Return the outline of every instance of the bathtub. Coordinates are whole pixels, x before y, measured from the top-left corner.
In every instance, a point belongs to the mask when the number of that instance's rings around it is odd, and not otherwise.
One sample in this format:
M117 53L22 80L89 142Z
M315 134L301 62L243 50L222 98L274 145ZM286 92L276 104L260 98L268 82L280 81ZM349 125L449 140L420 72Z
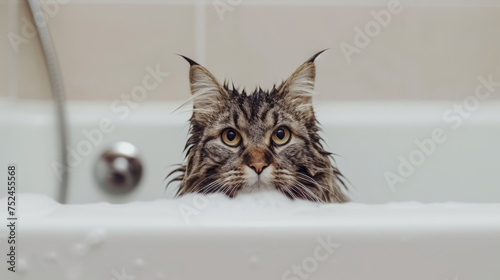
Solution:
M181 103L145 102L134 107L106 101L69 103L70 150L75 152L70 172L67 206L53 201L58 191L56 127L51 103L39 101L0 102L0 128L1 182L7 182L7 165L15 164L18 172L16 247L16 273L7 270L10 264L2 261L0 279L347 279L425 279L448 280L475 279L479 280L500 279L500 160L500 101L485 100L472 107L459 101L406 102L383 101L317 103L316 110L328 151L336 153L335 162L349 181L351 203L339 205L321 205L300 201L291 201L275 193L247 195L232 200L217 195L206 197L191 195L172 201L175 186L165 189L165 177L183 158L182 150L187 137L189 110L175 110ZM94 167L103 151L116 141L126 141L136 146L143 165L143 173L137 188L119 195L105 191L96 182ZM10 229L2 225L1 253L8 259ZM109 132L102 132L102 140L92 142L87 135L99 128L105 118ZM4 188L0 202L0 218L7 226L7 192ZM92 144L90 150L80 154L77 149L86 141Z

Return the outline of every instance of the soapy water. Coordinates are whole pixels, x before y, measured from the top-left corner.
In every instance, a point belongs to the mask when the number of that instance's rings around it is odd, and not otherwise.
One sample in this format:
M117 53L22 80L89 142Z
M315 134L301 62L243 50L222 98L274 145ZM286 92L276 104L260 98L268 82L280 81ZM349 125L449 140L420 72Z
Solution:
M159 217L170 223L179 222L185 224L225 220L235 220L239 222L250 221L274 221L278 218L289 219L293 220L304 216L313 219L327 215L331 217L345 218L373 212L380 213L389 213L393 217L397 217L399 212L403 211L401 215L406 215L408 211L432 216L435 211L445 211L459 214L466 213L471 210L468 206L475 205L496 210L500 204L471 204L451 202L445 203L424 204L417 202L402 202L373 205L350 202L342 204L326 204L302 200L292 200L278 192L271 191L248 194L242 194L234 198L229 198L222 194L203 195L199 194L188 194L176 199L160 199L153 201L132 202L124 204L112 204L105 202L75 205L71 204L61 205L49 197L44 195L24 193L19 194L18 215L24 219L31 219L35 221L43 217L70 218L71 225L77 225L89 218L96 224L81 243L75 246L76 251L82 253L89 248L97 246L106 239L106 233L99 221L100 220L112 221L143 217ZM6 196L0 199L0 218L5 220L6 212Z
M258 193L241 195L233 199L221 194L215 194L204 196L196 194L189 194L177 199L163 199L147 202L133 202L125 204L96 203L77 205L62 205L47 196L35 194L19 194L18 215L26 221L37 222L44 219L61 218L65 220L68 227L79 225L82 221L91 217L92 223L98 224L89 228L87 224L84 236L68 247L61 247L53 251L42 252L19 259L18 268L19 273L26 273L29 269L29 262L43 262L45 267L63 272L65 279L82 279L84 268L81 261L88 256L92 256L94 249L105 243L108 235L105 226L111 220L121 220L133 217L163 217L170 221L177 221L185 225L181 209L185 207L192 207L198 211L196 217L192 217L192 222L201 221L207 218L216 219L219 215L228 214L227 207L233 208L231 215L246 214L251 216L262 215L267 211L274 209L283 215L292 211L297 211L302 207L317 208L319 204L307 201L293 201L278 193ZM144 258L138 257L130 261L127 271L136 276L141 275L141 271L146 271L147 264ZM249 261L251 267L256 268L259 264L259 257L251 254ZM167 279L164 272L156 272L156 279ZM0 204L3 209L7 199L1 198ZM7 214L0 212L0 216ZM103 221L100 225L97 221Z
M163 223L174 226L207 225L232 225L238 223L258 223L274 226L277 222L295 226L297 221L305 224L316 221L325 224L353 225L351 218L357 223L373 229L385 226L384 230L395 229L403 223L419 223L430 220L437 221L436 213L446 214L440 218L447 223L435 223L443 228L453 223L460 224L468 214L483 218L491 224L491 217L498 217L500 204L480 205L457 203L423 204L415 202L393 203L382 205L371 205L355 203L335 204L324 204L301 200L292 200L276 192L244 194L231 199L221 194L213 194L206 196L195 194L189 194L177 199L162 199L146 202L133 202L125 204L96 203L77 205L61 205L45 195L27 194L19 194L19 215L26 224L44 226L47 221L80 231L84 233L79 239L71 241L72 247L60 247L52 251L39 252L38 255L23 256L19 260L18 267L19 271L26 274L30 267L41 261L49 268L63 272L65 279L82 279L85 268L82 260L93 256L98 248L106 243L110 236L114 236L112 224L117 221L115 225L126 226L131 229L138 227L136 223L145 222L149 219L153 223ZM166 274L170 277L171 272L157 270L152 272L148 269L155 264L146 255L136 255L124 264L126 271L138 279L147 274L150 278L167 279ZM246 260L250 269L257 270L261 268L265 260L259 248L247 252ZM183 217L181 209L190 209L195 211L189 213L189 224ZM0 209L6 209L6 198L1 198ZM0 219L5 219L6 212L0 212ZM331 258L330 263L335 264L338 258ZM116 272L121 272L121 267L116 267ZM401 239L409 239L401 235ZM478 208L476 212L470 210ZM109 279L114 276L110 274Z
M86 216L103 216L120 218L144 215L180 217L180 213L183 208L192 208L199 214L204 212L214 219L220 214L229 215L239 215L247 213L253 215L262 214L272 209L278 213L285 213L296 212L302 209L316 209L322 204L303 200L292 200L277 192L261 192L263 193L243 194L231 199L222 194L213 194L207 195L191 194L175 199L162 199L146 202L132 202L125 204L112 204L105 202L75 205L71 204L61 205L46 195L32 194L20 194L18 210L19 215L26 218L72 216L76 218ZM82 244L78 244L77 251L84 251L86 247L98 245L106 238L106 232L102 229L97 228L88 234ZM5 205L7 199L1 198L0 205ZM231 211L227 211L227 207L231 207ZM0 215L6 213L0 211Z

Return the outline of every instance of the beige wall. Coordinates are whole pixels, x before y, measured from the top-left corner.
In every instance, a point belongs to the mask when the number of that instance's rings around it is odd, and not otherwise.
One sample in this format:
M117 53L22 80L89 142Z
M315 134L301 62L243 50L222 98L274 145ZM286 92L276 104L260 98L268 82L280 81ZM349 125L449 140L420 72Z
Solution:
M9 95L9 85L8 81L9 77L9 71L10 67L9 62L9 57L11 50L7 40L5 39L6 35L9 31L9 21L8 14L9 8L7 2L0 1L0 35L1 33L0 40L0 97Z
M359 53L351 55L350 64L339 47L342 43L354 45L355 27L362 29L374 19L371 13L386 10L388 1L262 1L250 0L222 2L239 4L234 6L225 6L228 10L220 15L210 0L205 7L191 1L149 0L110 0L96 1L70 0L69 4L60 5L49 19L49 25L58 53L68 99L116 99L142 84L147 73L145 67L158 68L171 74L147 95L150 100L188 98L187 64L174 54L185 54L203 63L220 79L232 79L235 84L251 88L260 83L264 88L282 80L311 55L320 49L331 48L318 61L317 83L318 99L458 99L473 93L479 75L493 74L494 80L500 80L500 1L457 1L450 5L441 0L423 4L402 2L401 12L391 15L391 21L371 38L367 47L358 47ZM0 55L0 95L7 95L10 88L17 88L17 96L24 98L51 98L50 85L38 37L20 45L17 55L8 42L4 42ZM8 30L9 5L7 0L0 0L0 32L5 35ZM32 21L26 1L18 1L18 31L21 36L25 18ZM9 78L16 71L16 79Z

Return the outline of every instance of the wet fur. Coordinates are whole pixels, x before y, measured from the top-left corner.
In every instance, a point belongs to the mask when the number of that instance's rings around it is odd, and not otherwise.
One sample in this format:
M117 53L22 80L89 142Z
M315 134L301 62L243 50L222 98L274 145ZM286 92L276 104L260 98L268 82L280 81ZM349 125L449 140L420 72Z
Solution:
M188 193L212 193L219 192L233 197L243 190L256 187L248 183L248 166L251 161L264 161L271 166L267 175L271 180L266 184L268 188L274 189L293 199L302 199L325 202L343 202L348 201L340 186L345 188L340 171L332 165L333 157L323 147L318 125L312 105L315 71L314 61L321 51L302 64L285 82L267 91L260 88L249 94L225 83L221 86L210 72L189 58L185 58L190 64L190 79L193 107L193 114L190 120L190 136L185 146L187 162L168 175L179 174L173 177L170 182L181 181L177 194L181 196ZM240 147L234 148L224 145L220 139L221 132L227 128L234 128L242 134L243 141ZM284 146L276 146L271 143L271 133L280 126L286 126L292 133L292 140Z

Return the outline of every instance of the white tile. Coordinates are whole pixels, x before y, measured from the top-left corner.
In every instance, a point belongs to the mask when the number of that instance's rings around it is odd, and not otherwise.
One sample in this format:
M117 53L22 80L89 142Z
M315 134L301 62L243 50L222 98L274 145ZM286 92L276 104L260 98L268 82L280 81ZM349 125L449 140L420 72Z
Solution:
M184 98L187 93L187 65L176 53L192 56L194 52L193 7L188 5L170 4L166 2L118 2L88 3L77 1L61 6L58 12L49 19L49 25L58 55L68 99L117 99L123 94L129 94L134 87L142 84L144 77L148 74L145 68L160 65L161 70L172 74L155 89L148 93L148 100ZM21 64L24 69L31 69L37 62L37 57L32 57L28 60L23 60ZM23 88L21 95L32 98L32 90ZM43 73L42 69L38 67L37 72ZM34 42L31 46L38 46Z

